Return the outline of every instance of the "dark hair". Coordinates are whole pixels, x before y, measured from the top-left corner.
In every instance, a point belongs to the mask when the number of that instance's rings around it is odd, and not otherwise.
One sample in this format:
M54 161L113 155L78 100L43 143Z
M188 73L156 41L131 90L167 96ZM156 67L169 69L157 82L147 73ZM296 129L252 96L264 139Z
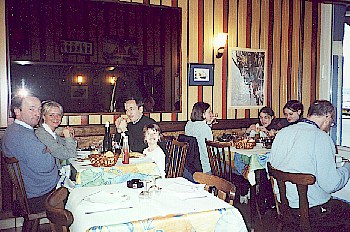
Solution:
M156 123L150 124L144 126L143 129L144 136L148 129L149 129L159 132L160 136L160 140L162 140L163 136L160 128L159 125L158 125ZM145 142L146 144L146 141Z
M135 101L138 108L144 105L143 101L142 100L142 99L136 97L130 96L128 97L127 97L124 103L128 101L133 100Z
M315 100L310 106L308 110L308 116L313 116L311 115L318 116L323 116L329 114L331 114L334 119L335 117L335 109L331 102L330 102L326 100Z
M304 109L303 105L300 101L296 100L289 100L285 105L283 108L283 112L286 109L288 109L294 112L297 112L299 109L301 112L300 117L298 118L302 118L303 117Z
M205 113L206 110L210 108L210 105L208 103L202 102L198 102L194 104L191 114L190 118L192 122L197 121L202 121L204 120L203 113Z
M12 98L11 103L11 112L13 117L15 117L16 114L15 114L14 110L17 109L21 109L22 107L23 100L28 97L37 97L31 94L27 94L26 96L20 95L16 95Z
M264 106L266 107L261 108L259 112L259 117L260 115L260 113L265 113L271 116L272 117L276 116L275 115L274 111L269 107L268 107Z

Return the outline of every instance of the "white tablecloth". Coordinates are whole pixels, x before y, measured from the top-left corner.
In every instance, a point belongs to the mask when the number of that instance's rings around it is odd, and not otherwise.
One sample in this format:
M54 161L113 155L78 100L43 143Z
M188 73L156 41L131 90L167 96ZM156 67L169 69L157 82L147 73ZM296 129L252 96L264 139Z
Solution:
M73 232L78 232L85 231L93 226L113 225L124 223L173 214L182 214L194 212L200 212L218 209L232 209L235 215L235 220L227 222L231 231L237 229L236 231L246 231L246 226L240 213L237 209L216 197L210 194L201 188L183 178L171 178L167 179L161 179L157 180L157 185L162 188L160 195L151 199L143 200L139 200L139 193L144 189L135 189L127 188L125 183L110 185L90 187L85 187L73 189L69 196L66 208L72 212L74 216L74 221L70 229ZM105 193L112 193L123 197L119 202L120 204L114 202L108 205L99 204L94 207L90 200L96 196L90 194L101 194L101 190L105 196ZM113 208L113 204L117 208L121 207L122 209L113 210L105 212L87 214L85 213L97 210ZM204 217L202 223L206 223ZM125 195L129 198L127 201ZM233 225L236 227L231 227Z

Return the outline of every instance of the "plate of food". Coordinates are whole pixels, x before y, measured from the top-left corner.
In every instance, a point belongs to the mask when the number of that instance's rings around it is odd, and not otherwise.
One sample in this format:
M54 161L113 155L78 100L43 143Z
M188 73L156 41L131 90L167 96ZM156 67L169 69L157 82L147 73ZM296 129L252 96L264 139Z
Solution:
M145 155L139 152L130 152L129 154L129 158L144 158L145 156Z

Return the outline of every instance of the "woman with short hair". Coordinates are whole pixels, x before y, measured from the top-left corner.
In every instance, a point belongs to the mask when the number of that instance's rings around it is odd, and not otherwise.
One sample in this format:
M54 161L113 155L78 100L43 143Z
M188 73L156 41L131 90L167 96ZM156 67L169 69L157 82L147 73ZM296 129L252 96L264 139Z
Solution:
M61 123L63 115L63 107L59 103L52 101L47 101L42 104L41 119L40 127L36 129L35 133L38 138L41 142L45 144L50 154L56 158L56 164L60 169L61 165L61 160L65 160L69 158L76 157L77 153L76 149L78 144L74 138L74 132L73 128L69 127L64 127L62 131L63 138L55 132L57 128Z

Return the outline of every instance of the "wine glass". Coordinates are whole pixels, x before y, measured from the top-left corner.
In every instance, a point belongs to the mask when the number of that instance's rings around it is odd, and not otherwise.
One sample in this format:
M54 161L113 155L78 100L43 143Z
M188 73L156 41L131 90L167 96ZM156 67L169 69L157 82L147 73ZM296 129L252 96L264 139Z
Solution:
M218 122L217 123L218 113L213 113L213 119L212 124L217 124Z

